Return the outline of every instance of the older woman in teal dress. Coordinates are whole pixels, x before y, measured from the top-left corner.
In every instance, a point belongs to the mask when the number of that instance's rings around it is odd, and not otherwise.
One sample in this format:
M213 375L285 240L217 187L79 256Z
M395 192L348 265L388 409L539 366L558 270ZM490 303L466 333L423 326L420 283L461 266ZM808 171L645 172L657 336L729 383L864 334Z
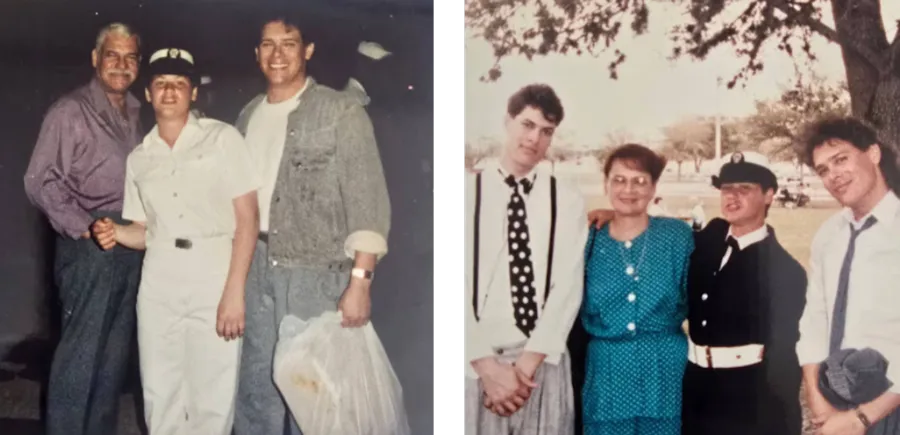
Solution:
M687 354L686 337L681 327L686 315L686 282L689 258L694 246L691 228L681 220L648 216L647 208L655 193L658 180L665 166L665 160L649 149L640 145L629 144L615 149L604 165L607 193L614 212L612 219L600 229L592 228L586 250L585 292L581 318L589 337L585 381L582 392L584 429L585 435L676 435L680 433L681 389Z

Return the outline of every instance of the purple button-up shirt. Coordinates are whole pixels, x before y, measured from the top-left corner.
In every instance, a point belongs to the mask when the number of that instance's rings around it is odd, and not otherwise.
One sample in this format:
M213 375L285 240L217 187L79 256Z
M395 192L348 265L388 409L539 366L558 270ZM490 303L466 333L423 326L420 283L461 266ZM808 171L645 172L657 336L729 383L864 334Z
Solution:
M90 83L64 96L52 105L45 117L24 181L26 193L32 203L46 214L53 228L60 233L77 239L88 230L93 219L91 211L121 211L124 192L125 164L128 155L140 141L139 109L141 104L129 93L126 98L127 120L110 103L98 79L94 78Z

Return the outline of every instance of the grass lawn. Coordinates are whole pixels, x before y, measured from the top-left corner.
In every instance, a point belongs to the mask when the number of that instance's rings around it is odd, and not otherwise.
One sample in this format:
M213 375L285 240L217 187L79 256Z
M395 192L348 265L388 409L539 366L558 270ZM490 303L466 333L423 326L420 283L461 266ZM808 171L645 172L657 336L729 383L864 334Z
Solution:
M771 208L769 213L768 222L773 228L777 238L784 248L808 270L808 263L811 243L816 231L825 220L839 210L838 204L833 201L818 201L812 203L810 207L795 209L785 209L776 205ZM678 210L689 209L692 205L688 197L664 196L664 203L667 209L676 214ZM720 204L719 198L704 198L704 210L708 220L721 215L719 210ZM608 201L603 196L592 196L586 198L588 210L599 208L608 208ZM803 435L809 435L814 434L809 424L808 413L801 389L800 399L804 406L804 425Z

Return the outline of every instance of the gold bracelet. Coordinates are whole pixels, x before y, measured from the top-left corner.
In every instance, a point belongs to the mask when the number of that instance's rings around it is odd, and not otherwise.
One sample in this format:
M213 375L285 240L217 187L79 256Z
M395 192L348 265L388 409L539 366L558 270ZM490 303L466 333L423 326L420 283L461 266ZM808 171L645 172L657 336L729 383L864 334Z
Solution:
M867 416L858 408L854 408L857 417L862 423L863 424L865 429L869 429L871 427L871 423Z

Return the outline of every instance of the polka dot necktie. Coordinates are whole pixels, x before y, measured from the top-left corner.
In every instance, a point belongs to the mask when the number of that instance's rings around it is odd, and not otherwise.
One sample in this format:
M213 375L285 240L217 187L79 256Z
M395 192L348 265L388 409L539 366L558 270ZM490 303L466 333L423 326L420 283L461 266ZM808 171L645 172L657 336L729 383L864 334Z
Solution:
M534 274L531 256L532 252L529 246L529 232L527 224L527 217L524 199L519 193L518 184L512 174L504 180L513 190L508 205L508 238L509 260L509 273L516 326L528 337L535 326L537 314L537 304L535 300ZM525 179L520 182L524 193L529 194L533 185L530 180Z

